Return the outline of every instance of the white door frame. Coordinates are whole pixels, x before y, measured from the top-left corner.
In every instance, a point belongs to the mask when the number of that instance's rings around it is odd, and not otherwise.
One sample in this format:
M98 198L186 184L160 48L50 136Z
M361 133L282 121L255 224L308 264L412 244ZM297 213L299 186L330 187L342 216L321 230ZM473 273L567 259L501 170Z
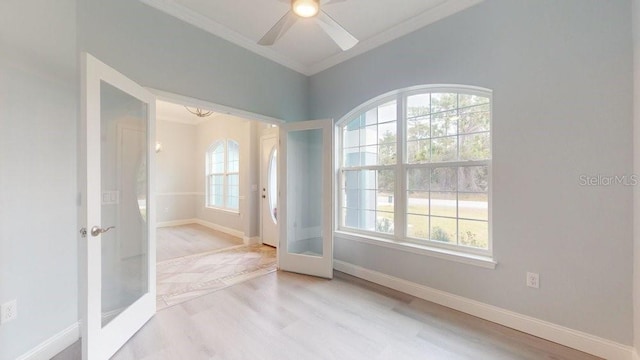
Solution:
M81 191L79 221L86 235L80 237L80 284L79 299L80 309L83 359L100 360L110 358L156 311L155 242L155 200L152 195L155 191L154 177L155 117L155 97L145 89L87 53L83 53L81 59L82 73L80 137L79 166L79 183ZM90 229L94 226L102 227L108 224L101 224L101 170L100 85L103 81L148 104L147 119L147 135L148 139L147 158L147 192L148 206L147 210L148 242L148 292L103 327L102 323L101 276L101 235L91 236Z

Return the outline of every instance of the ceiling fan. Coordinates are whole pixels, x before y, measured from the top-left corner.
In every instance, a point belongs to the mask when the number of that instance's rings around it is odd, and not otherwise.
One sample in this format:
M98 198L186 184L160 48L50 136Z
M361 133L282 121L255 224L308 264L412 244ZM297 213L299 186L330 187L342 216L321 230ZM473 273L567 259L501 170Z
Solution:
M359 43L357 39L319 7L321 7L320 0L291 0L291 8L258 42L259 45L268 46L272 45L286 33L299 18L314 18L318 24L344 52ZM324 6L333 3L342 2L347 0L329 0L321 4Z

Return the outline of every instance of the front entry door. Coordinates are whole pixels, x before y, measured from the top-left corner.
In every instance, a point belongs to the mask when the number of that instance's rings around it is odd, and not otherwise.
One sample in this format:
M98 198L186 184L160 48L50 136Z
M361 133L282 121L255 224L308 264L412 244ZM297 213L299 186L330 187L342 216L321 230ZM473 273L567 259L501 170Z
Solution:
M277 134L261 137L260 162L260 180L261 202L261 231L262 243L270 246L277 247L278 239L278 184L277 180L278 176L278 139Z
M155 97L148 91L90 55L83 54L83 74L82 139L81 164L82 211L80 220L83 225L81 242L82 276L81 302L83 359L98 360L108 359L155 314L156 305L155 270L155 216L151 170L154 164Z
M334 178L332 174L333 164L333 120L314 120L283 124L280 128L281 154L280 191L282 198L278 205L278 216L280 223L280 245L278 253L279 268L283 270L327 278L333 278L333 198Z

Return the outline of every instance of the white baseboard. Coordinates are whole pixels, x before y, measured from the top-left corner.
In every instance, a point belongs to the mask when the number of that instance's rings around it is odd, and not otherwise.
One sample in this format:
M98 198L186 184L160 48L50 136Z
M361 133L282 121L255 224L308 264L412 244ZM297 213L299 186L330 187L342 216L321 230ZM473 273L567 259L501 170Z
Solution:
M193 218L194 219L187 219L177 220L162 222L157 222L156 225L157 228L164 227L178 226L191 224L196 223L197 223L197 219Z
M198 224L212 229L218 231L243 239L247 245L247 239L244 234L244 232L200 219L196 218L186 219L178 220L163 222L158 222L155 227L163 227L178 226L192 224ZM249 238L248 237L249 241L253 241L254 238Z
M234 229L230 228L203 220L199 219L194 219L196 223L212 229L215 230L226 233L230 235L244 239L244 232Z
M15 360L48 360L50 359L77 341L80 337L79 323L74 323L74 324L51 337Z
M252 237L244 236L243 239L245 245L261 244L261 238L260 236L256 236Z
M586 333L504 309L418 284L338 260L334 260L334 268L339 271L397 290L434 303L444 306L493 322L572 348L610 360L633 360L635 351L632 347Z

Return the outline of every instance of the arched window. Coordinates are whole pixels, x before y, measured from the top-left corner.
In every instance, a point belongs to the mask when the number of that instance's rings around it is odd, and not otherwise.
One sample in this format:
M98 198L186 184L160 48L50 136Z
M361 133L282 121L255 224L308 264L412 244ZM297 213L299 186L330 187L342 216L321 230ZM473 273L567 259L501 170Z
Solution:
M491 253L490 224L491 125L491 92L484 89L461 86L425 86L395 92L390 95L381 97L353 111L338 122L341 137L339 230L364 237L385 239L403 243L413 243L484 255Z
M218 140L211 145L208 150L206 156L206 207L218 208L236 211L239 211L239 143L233 140Z

